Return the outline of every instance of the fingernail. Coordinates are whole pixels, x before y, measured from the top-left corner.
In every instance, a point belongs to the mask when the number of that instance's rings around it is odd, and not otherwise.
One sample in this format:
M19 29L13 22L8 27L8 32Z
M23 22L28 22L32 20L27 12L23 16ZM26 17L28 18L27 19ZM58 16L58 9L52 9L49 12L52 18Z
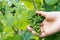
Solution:
M41 28L43 25L43 23L41 23Z
M42 33L44 32L43 27L40 28Z
M31 32L35 35L37 33L34 31Z
M29 31L32 31L32 28L31 27L27 27Z
M40 37L45 37L45 33L41 33Z

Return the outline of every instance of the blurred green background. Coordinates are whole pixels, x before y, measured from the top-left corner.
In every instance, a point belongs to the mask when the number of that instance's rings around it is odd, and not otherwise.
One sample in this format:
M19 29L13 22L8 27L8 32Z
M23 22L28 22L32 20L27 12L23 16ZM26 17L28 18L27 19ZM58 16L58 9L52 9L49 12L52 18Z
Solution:
M41 39L41 38L34 35L30 32L28 31L26 26L29 24L29 20L27 20L28 15L32 9L32 12L34 10L47 11L51 12L52 11L60 11L60 0L0 0L0 40L55 40L60 40L60 36L56 36L59 35L60 35L60 34L56 34L48 37L46 37L46 39L45 38Z

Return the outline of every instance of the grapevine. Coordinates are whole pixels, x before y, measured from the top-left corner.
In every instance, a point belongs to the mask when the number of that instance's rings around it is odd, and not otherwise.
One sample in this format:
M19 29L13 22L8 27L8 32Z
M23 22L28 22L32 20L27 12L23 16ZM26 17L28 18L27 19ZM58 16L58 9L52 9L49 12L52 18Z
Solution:
M0 40L60 40L60 32L46 37L42 38L39 36L41 32L40 27L41 27L41 23L44 21L45 17L42 16L37 14L36 11L39 11L37 10L42 11L48 12L55 11L60 11L60 0L0 0ZM36 32L36 35L33 34L29 31L28 31L26 26L29 25L30 25L30 27L34 29L32 30Z

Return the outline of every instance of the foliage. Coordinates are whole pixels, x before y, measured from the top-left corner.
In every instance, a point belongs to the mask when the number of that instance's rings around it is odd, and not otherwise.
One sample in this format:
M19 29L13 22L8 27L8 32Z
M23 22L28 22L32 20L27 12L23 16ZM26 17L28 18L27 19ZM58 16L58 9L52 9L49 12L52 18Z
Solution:
M46 37L42 39L41 38L34 35L26 29L28 27L26 27L30 22L30 20L27 20L27 19L29 15L29 14L34 14L35 12L35 10L39 10L42 11L40 10L45 11L60 11L60 0L0 0L0 40L59 40L60 38L60 33L57 33L53 35ZM33 12L34 13L32 13L32 12ZM29 16L29 18L30 18L30 17ZM37 16L37 18L38 18L38 17ZM40 22L39 21L39 23L40 23Z
M57 0L45 0L45 2L49 5L53 5L59 1Z

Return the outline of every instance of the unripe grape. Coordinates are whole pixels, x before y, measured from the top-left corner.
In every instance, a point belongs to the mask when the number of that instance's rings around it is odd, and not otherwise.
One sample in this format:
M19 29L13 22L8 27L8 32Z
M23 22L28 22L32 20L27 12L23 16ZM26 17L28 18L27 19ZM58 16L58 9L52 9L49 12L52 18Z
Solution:
M29 15L28 20L30 20L30 24L29 22L30 26L31 27L32 27L35 32L37 32L36 36L37 35L39 35L41 31L40 30L40 26L41 22L45 19L44 17L39 15L34 12L36 11L32 11Z

